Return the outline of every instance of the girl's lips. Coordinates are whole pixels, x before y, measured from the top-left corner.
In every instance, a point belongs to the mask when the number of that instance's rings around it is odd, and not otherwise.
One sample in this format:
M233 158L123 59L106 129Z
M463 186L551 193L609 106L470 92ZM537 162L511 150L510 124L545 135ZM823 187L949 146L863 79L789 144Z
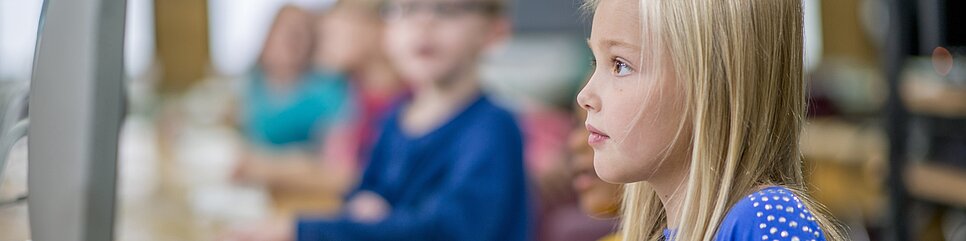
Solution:
M605 134L588 123L586 126L587 129L590 133L588 137L588 143L592 146L598 145L609 139L610 137Z

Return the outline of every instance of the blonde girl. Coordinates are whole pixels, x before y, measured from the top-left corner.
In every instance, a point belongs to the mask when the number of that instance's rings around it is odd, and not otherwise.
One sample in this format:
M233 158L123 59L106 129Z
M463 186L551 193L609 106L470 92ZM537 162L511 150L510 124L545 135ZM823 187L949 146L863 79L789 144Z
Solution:
M586 6L594 12L592 33L588 42L595 56L595 74L578 96L578 104L588 111L586 126L591 133L587 139L594 149L594 167L599 176L606 181L625 184L622 214L622 236L629 240L843 240L843 234L832 218L822 212L821 206L806 195L798 142L804 120L805 98L803 74L802 0L589 0Z

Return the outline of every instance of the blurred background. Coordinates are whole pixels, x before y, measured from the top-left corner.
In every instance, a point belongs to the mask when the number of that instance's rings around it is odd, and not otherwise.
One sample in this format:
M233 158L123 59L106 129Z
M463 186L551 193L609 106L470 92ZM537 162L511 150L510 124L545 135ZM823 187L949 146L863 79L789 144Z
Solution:
M233 226L271 217L293 217L298 213L332 213L339 209L341 196L357 175L338 175L360 171L354 163L319 164L323 176L330 171L332 185L303 187L274 179L285 174L259 172L264 165L289 166L297 170L302 162L312 163L322 155L313 131L315 121L346 114L294 108L288 119L295 130L274 129L254 123L286 111L273 108L269 85L293 85L300 89L320 88L319 92L291 93L299 101L353 101L353 97L340 97L353 86L304 86L298 83L261 83L261 59L272 45L266 42L281 9L294 7L310 14L313 35L324 36L332 29L318 27L334 0L128 0L125 31L124 60L127 111L120 133L115 231L116 240L214 240ZM812 194L849 228L853 240L966 240L966 67L965 3L955 0L805 0L806 64L810 98L809 121L802 143ZM526 162L539 212L536 231L539 240L596 240L613 230L615 221L591 218L577 210L576 193L571 189L573 149L567 141L575 124L573 98L590 72L590 52L584 43L590 32L590 15L580 11L580 1L568 0L512 0L513 37L483 60L484 87L515 112L526 136ZM2 106L17 105L30 84L43 0L0 0L0 98ZM0 240L30 240L28 204L20 198L27 192L27 140L16 141L0 168ZM326 52L303 49L295 52L313 52L310 62ZM4 121L22 116L23 111L3 115ZM338 72L319 78L346 78ZM312 122L298 129L300 119Z

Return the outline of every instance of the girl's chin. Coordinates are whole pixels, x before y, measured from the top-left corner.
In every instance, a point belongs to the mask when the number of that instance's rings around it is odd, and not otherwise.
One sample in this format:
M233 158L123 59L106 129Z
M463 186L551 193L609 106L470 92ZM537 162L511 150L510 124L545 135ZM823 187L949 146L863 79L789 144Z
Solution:
M601 158L595 156L594 166L595 164L595 170L600 179L611 184L623 184L641 181L633 171L633 169L625 166L613 159Z

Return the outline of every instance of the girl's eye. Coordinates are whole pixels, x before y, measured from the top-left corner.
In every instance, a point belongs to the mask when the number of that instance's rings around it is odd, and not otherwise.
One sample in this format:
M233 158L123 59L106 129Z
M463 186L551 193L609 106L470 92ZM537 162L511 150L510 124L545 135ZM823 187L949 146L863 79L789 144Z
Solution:
M619 59L615 59L614 62L614 67L613 71L616 76L621 77L627 76L631 74L633 70L628 63Z
M590 61L590 65L592 68L596 68L597 66L597 59L595 58L590 58L589 63Z

